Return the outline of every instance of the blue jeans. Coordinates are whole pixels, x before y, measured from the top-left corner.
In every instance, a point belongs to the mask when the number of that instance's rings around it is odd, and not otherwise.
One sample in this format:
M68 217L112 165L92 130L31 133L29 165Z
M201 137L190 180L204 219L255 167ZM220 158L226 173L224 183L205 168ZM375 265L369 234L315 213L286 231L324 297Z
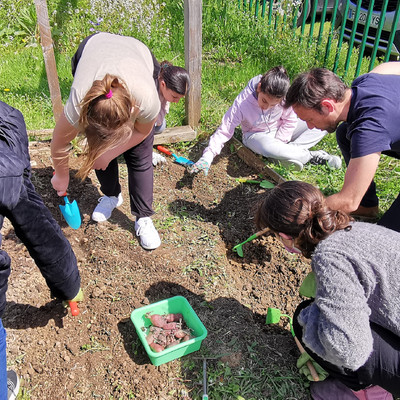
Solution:
M3 326L1 318L0 319L0 400L7 400L8 395L7 388L7 373L6 352L6 332Z

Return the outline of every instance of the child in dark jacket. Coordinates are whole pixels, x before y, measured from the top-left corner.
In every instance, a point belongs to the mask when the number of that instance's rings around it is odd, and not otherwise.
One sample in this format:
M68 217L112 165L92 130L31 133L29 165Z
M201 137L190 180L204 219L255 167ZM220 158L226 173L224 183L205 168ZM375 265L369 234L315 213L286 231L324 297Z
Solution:
M80 276L77 266L77 262L70 244L63 234L60 228L36 191L31 181L31 171L28 147L28 139L24 119L21 112L0 101L0 230L3 225L4 216L10 220L18 237L24 244L38 267L51 291L52 295L62 300L83 301L83 296L80 287ZM3 327L1 319L6 303L6 295L8 278L10 274L11 259L5 251L0 249L0 400L7 399L7 390L14 389L16 397L18 390L18 379L13 383L7 382L6 359L6 333Z

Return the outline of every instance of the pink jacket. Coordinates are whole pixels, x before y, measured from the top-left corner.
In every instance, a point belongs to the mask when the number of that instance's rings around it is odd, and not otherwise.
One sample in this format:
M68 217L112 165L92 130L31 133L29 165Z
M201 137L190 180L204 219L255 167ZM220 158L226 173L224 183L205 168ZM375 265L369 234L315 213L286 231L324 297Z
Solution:
M171 103L167 101L162 94L160 90L159 92L159 96L161 107L160 106L160 111L156 120L155 125L156 126L160 126L162 125L166 115L167 114L169 113L170 104Z
M203 152L203 156L211 163L214 157L220 153L225 143L232 138L235 128L240 125L242 129L242 135L246 136L256 132L264 132L277 131L274 137L286 143L289 142L297 125L298 118L292 108L284 109L281 103L268 110L262 110L258 105L256 89L262 75L258 75L250 80L246 87L236 98L233 104L225 114L219 127L211 137L208 146Z

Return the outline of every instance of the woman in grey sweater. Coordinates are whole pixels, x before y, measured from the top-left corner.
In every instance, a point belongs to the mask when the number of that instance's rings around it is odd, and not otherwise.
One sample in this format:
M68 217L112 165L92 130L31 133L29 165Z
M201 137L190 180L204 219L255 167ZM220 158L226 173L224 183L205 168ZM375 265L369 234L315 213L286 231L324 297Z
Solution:
M356 399L377 384L383 389L382 399L387 392L400 396L400 247L400 233L372 224L357 222L341 211L332 210L326 205L324 196L318 189L304 182L292 181L283 183L268 191L257 212L256 221L259 229L269 227L281 241L288 251L301 253L311 260L312 271L315 275L316 290L313 299L300 304L294 316L295 335L301 340L310 356L335 378L352 390Z

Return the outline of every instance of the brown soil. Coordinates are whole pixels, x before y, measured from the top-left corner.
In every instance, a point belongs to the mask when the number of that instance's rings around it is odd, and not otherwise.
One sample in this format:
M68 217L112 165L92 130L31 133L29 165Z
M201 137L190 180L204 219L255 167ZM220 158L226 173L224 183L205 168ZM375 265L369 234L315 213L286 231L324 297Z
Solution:
M285 252L272 236L262 237L245 245L242 259L231 248L256 232L252 216L255 205L265 190L253 185L236 183L236 177L257 178L253 171L225 146L223 154L215 160L208 177L188 175L185 168L169 160L166 164L155 169L154 204L155 213L153 220L162 238L162 246L154 251L147 251L141 248L134 233L127 192L125 165L121 162L120 174L125 202L106 223L96 224L89 218L101 195L94 173L83 183L73 179L70 186L69 199L77 199L83 218L82 226L76 231L67 226L58 207L60 200L50 185L52 172L48 142L34 142L31 146L33 182L72 245L78 260L86 300L80 304L80 315L74 318L58 300L51 299L48 288L37 267L7 221L3 228L3 247L12 257L12 268L7 295L7 305L3 320L8 336L7 362L23 379L22 386L31 399L197 399L201 398L202 362L199 358L205 355L215 357L210 368L216 368L218 360L235 370L254 367L254 360L272 371L285 369L294 372L298 352L284 319L279 326L265 325L267 307L276 307L291 316L300 300L298 293L299 284L309 270L309 264L305 259ZM130 314L134 309L176 295L185 296L209 331L199 351L157 367L151 364L130 320ZM303 393L295 392L291 399L309 399L306 388ZM195 160L202 150L197 147L190 156ZM77 158L71 158L71 167L77 169ZM270 398L266 390L264 399Z

